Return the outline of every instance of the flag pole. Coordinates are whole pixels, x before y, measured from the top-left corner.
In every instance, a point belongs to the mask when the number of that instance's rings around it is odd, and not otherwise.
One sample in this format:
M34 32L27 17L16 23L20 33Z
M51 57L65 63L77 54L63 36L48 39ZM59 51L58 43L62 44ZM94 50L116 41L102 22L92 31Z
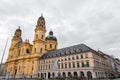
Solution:
M1 67L3 60L5 53L7 47L8 39L8 37L5 45L5 46L2 57L0 65L0 70L1 68Z

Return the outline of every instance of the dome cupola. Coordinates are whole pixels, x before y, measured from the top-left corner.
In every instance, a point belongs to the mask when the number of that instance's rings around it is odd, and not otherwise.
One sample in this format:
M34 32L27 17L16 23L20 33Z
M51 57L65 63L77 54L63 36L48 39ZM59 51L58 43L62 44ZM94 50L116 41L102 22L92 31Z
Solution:
M48 36L47 36L45 40L48 41L46 40L50 40L57 41L57 39L54 35L53 37L53 31L50 31Z
M49 35L53 35L52 29L49 33Z

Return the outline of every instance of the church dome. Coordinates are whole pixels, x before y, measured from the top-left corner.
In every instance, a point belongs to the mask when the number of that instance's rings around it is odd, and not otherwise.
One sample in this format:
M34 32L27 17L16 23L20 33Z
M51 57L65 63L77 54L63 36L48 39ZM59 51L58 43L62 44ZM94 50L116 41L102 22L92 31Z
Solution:
M57 39L54 35L53 37L53 32L51 31L50 30L49 34L45 39L46 41L49 40L57 41Z
M38 19L37 24L39 26L45 27L45 20L42 14L41 15Z
M18 29L17 28L14 35L18 37L20 37L22 33L22 30L20 29L20 25Z

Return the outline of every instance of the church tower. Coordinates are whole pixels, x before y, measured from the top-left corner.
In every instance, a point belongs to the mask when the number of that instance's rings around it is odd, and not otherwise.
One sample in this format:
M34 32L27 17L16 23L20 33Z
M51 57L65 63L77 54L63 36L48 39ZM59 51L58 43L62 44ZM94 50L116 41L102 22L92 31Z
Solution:
M10 74L10 76L15 77L16 72L17 70L16 61L15 61L17 58L20 50L20 46L22 43L23 42L21 37L22 33L22 30L20 28L20 27L17 29L16 30L13 37L11 41L11 45L9 51L8 57L6 63L5 62L6 67L4 68L6 68L6 72L9 72Z
M21 36L22 32L19 26L18 30L17 28L12 39L11 47L13 47L18 43L22 42L22 40Z
M18 53L19 46L22 42L22 37L21 39L22 32L19 26L18 30L17 28L12 39L11 44L9 51L9 54L8 59L10 59L17 56L19 54L14 54L14 53ZM17 48L17 50L14 49ZM16 51L17 51L18 52L16 52Z
M42 14L41 13L41 18L40 16L37 22L37 25L36 25L34 37L33 46L32 53L37 54L39 54L39 56L43 55L43 54L45 51L45 37L46 31L45 20Z

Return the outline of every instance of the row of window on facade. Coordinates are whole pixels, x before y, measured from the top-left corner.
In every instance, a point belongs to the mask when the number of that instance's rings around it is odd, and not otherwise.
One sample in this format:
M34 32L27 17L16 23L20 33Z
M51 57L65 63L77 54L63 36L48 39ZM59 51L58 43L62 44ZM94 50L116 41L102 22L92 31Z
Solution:
M96 61L94 59L94 65L95 67L99 67L103 68L101 67L105 68L107 65L108 67L108 65L102 62Z
M81 53L79 57L79 55L70 57L69 58L59 59L58 58L58 62L61 61L65 61L69 60L67 61L72 60L76 60L86 58L89 58L88 54L86 53L84 58L84 55L82 54ZM47 61L43 60L39 62L42 63L51 63L53 61L51 60L45 60Z
M58 68L58 69L71 68L75 68L86 67L90 67L89 61L87 60L86 59L86 64L84 61L78 62L80 61L75 62L61 63L57 64ZM52 69L54 65L50 64L45 64L47 65L42 65L40 66L40 70L48 69ZM81 63L81 67L80 65Z
M31 50L27 48L26 50L25 48L26 54L29 54L32 50L31 48ZM21 53L19 49L18 54L18 56L20 56L20 52ZM22 54L24 51L24 49L22 49Z
M74 57L74 55L72 58L68 57L70 58L65 58L60 60L60 59L57 61L65 61L69 60L73 60L77 59L75 60L79 59L88 58L88 54L86 53L84 58L84 56L82 53L79 57L78 55Z
M75 71L73 72L58 72L57 75L58 77L62 76L63 77L69 77L67 76L72 77L72 76L75 77L79 77L84 80L86 76L87 78L89 79L87 80L92 80L93 76L92 77L92 72L91 71L87 71L86 75L85 76L85 72L83 71L78 72L77 70L77 72ZM39 72L38 74L38 78L39 77L43 78L48 76L48 78L52 78L53 77L54 79L55 75L55 72L50 72L46 73L41 73L41 76Z
M104 62L105 61L104 57L100 55L100 53L97 54L99 55L93 54L93 58L99 61Z

